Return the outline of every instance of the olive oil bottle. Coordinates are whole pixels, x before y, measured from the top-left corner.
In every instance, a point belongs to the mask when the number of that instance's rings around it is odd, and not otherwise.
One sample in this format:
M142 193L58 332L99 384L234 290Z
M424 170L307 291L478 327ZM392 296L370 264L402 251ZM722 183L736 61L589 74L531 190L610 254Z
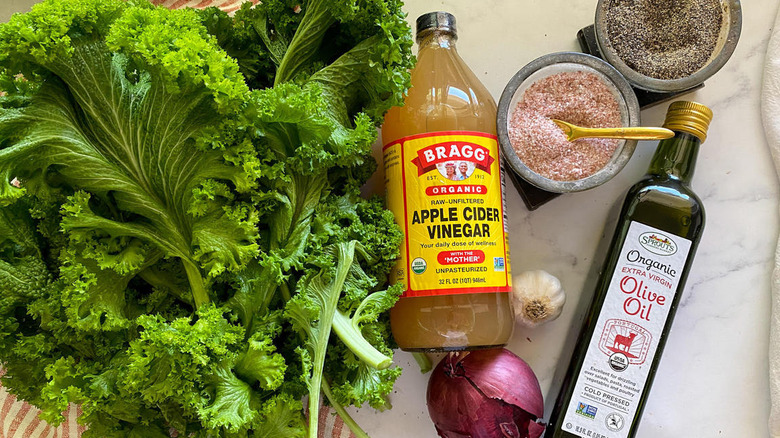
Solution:
M689 187L700 145L704 140L713 113L706 106L692 102L678 101L669 106L664 126L676 132L674 137L660 142L649 167L648 175L629 190L622 207L612 242L598 281L596 291L550 419L545 438L603 437L608 438L627 438L635 436L638 426L705 222L705 214L700 200Z

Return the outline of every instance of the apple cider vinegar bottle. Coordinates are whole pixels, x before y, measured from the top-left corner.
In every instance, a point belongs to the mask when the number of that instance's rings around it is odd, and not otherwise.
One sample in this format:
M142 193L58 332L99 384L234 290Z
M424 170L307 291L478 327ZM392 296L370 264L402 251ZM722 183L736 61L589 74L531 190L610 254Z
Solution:
M391 325L395 340L402 349L409 351L440 351L495 347L504 345L512 334L514 319L510 303L511 280L504 210L501 168L496 133L496 105L490 94L460 57L456 49L457 35L455 17L443 11L423 15L417 19L418 62L412 73L412 85L403 107L391 109L386 116L382 131L388 204L405 235L400 259L392 273L392 280L405 284L405 292L391 312Z

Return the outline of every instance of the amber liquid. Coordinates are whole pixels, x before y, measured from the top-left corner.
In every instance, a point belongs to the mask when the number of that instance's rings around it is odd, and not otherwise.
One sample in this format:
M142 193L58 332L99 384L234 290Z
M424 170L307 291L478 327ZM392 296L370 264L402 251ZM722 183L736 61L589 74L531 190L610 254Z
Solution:
M454 39L449 33L436 30L430 30L417 37L420 48L417 65L412 73L412 85L403 107L395 107L388 112L382 130L383 143L387 144L404 137L417 134L442 131L475 131L496 135L496 105L490 94L455 51ZM514 324L514 319L508 292L501 292L401 298L391 311L391 325L394 338L401 349L408 351L444 351L495 347L505 345L511 336Z

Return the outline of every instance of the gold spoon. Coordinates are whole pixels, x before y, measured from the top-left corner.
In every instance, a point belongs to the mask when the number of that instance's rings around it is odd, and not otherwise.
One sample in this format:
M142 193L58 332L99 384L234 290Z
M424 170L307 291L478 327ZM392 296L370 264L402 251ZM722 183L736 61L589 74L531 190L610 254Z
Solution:
M577 126L570 123L555 119L550 119L561 128L569 141L572 141L579 138L606 138L623 139L646 140L659 140L674 137L674 132L666 128L648 127L628 127L606 128L590 128Z

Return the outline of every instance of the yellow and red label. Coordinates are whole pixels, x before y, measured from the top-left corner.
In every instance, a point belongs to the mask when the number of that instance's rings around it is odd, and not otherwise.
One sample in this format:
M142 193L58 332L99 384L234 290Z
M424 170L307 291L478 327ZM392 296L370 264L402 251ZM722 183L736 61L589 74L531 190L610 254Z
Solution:
M409 136L386 145L383 150L388 204L405 236L400 258L392 272L392 280L407 285L403 297L410 297L487 292L508 292L511 288L510 266L504 212L502 178L496 136L480 132L446 131Z

